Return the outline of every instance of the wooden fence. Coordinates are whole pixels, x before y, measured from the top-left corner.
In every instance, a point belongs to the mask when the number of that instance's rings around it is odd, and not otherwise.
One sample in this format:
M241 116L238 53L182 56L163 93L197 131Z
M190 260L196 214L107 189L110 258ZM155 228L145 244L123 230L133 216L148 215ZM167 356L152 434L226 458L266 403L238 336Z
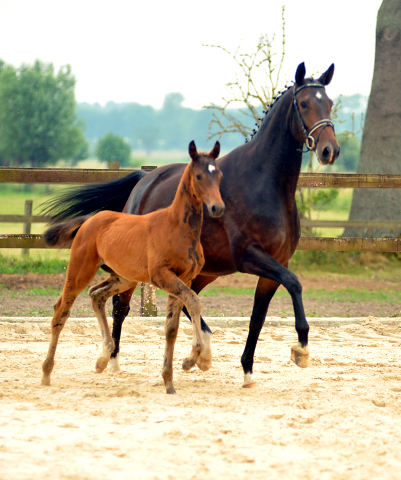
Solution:
M117 162L110 162L108 170L92 169L22 168L0 168L0 183L34 183L81 184L110 181L130 173L133 170L120 170ZM401 175L368 175L346 174L301 174L298 183L298 187L331 188L401 188ZM344 238L302 237L298 245L298 250L356 251L387 252L401 252L401 240L391 238ZM46 223L48 218L44 216L32 215L32 201L26 201L24 215L0 215L0 222L23 223L23 233L15 235L8 234L0 235L0 248L21 248L24 255L32 248L45 248L42 236L31 234L31 224L36 222L41 223ZM401 222L368 222L308 221L304 220L301 225L308 228L318 227L339 228L343 227L393 229L401 228ZM156 316L155 289L148 285L141 284L141 316ZM143 166L143 170L150 171L157 167Z
M109 169L70 169L48 168L0 168L0 183L36 183L81 184L110 181L128 174L134 170L120 170L114 162ZM303 187L326 188L401 188L401 175L357 174L301 174L299 179L298 186ZM401 240L391 238L337 238L315 237L302 237L298 245L299 250L359 251L384 252L396 252L401 251ZM30 234L30 224L36 222L47 222L47 217L33 215L27 206L24 215L0 215L0 222L20 222L24 224L24 230L22 234L10 235L0 235L0 248L18 248L27 249L44 247L41 235ZM401 222L371 222L311 221L303 220L302 227L340 228L344 227L357 228L367 228L394 229L401 228ZM142 170L149 171L156 167L146 166Z

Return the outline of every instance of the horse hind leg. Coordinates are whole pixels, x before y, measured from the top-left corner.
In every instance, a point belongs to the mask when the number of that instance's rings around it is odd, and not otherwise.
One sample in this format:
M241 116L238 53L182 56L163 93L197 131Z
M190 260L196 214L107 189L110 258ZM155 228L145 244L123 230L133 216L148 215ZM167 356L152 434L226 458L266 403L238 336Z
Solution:
M112 335L115 345L114 350L111 355L109 364L110 372L117 373L121 371L119 363L120 342L123 323L130 310L130 300L135 289L134 287L126 291L113 296L113 307L112 314L113 322Z
M103 340L103 350L101 355L98 359L96 363L95 369L98 374L104 371L108 364L111 356L115 349L115 343L110 331L107 320L105 309L105 305L108 298L119 293L136 286L136 282L131 282L116 275L112 274L104 281L94 287L91 288L89 293L94 311L98 320Z

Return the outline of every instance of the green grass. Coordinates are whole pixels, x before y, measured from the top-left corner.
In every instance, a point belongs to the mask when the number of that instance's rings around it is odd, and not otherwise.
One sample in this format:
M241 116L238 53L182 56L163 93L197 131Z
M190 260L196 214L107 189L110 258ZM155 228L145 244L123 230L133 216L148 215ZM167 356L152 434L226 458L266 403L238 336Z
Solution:
M35 256L33 259L31 256L27 257L8 255L0 254L0 274L25 274L31 272L31 273L50 274L65 273L68 261L63 258L50 258L46 255L42 256Z
M334 291L329 291L319 288L314 289L309 289L303 292L303 299L312 299L322 301L370 302L368 301L382 302L401 303L401 291L395 289L377 290L369 290L365 288L358 289L350 288L338 289ZM238 296L247 295L254 296L254 288L241 288L219 287L208 286L208 289L200 293L200 296L213 297L230 294ZM23 295L46 296L56 296L60 294L60 289L51 287L39 287L24 290ZM284 289L279 289L274 296L278 297L285 297L289 295ZM164 291L157 289L155 293L159 296L166 297L167 295ZM0 283L0 292L5 290L4 286ZM135 294L140 295L140 290L138 287Z

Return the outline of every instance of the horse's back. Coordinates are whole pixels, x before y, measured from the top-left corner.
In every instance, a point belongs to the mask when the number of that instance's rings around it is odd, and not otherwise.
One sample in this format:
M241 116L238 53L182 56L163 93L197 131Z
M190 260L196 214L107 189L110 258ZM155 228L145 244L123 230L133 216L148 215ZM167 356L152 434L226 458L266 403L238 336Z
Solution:
M132 191L125 208L124 212L137 215L145 214L169 206L172 202L174 198L181 178L187 164L178 163L162 166L149 173L143 178L138 183Z

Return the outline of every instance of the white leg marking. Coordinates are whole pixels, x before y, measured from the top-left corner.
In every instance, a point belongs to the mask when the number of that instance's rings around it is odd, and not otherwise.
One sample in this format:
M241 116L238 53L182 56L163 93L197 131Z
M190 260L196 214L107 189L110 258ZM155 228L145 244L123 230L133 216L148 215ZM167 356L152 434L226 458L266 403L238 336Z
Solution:
M199 356L197 361L197 365L202 371L206 371L209 370L212 364L212 350L211 343L212 335L211 333L202 331L202 337L204 345L204 349L203 350Z
M121 372L120 364L119 363L119 355L118 353L116 357L111 357L109 363L109 369L111 373L117 373Z
M243 388L251 388L257 385L257 383L255 379L254 378L252 373L248 373L244 374L244 381Z

